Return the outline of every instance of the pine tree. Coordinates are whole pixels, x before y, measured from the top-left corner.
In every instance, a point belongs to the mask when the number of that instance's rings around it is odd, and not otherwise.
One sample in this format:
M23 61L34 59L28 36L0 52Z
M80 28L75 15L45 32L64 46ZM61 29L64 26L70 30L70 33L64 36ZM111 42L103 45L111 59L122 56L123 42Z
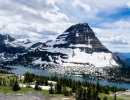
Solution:
M48 79L46 77L45 82L45 86L49 85L48 84Z
M97 82L96 87L98 91L99 93L100 91L100 86L99 82Z
M83 91L82 93L83 89L81 87L79 90L79 96L81 99L82 95Z
M39 85L37 80L34 88L36 90L41 90L41 87L40 89Z
M82 96L83 94L83 100L87 100L87 95L86 97L87 93L86 89L84 89L83 92Z
M105 94L109 94L108 88L106 87L104 91Z
M51 94L54 94L53 85L51 82L50 87L49 93Z
M61 94L62 92L62 87L60 83L57 83L56 88L56 93Z
M113 85L112 90L113 93L117 92L117 88L118 87L114 86Z
M27 83L32 82L33 82L33 75L28 72L26 72L24 76L25 76L24 81L25 82L29 82Z
M3 83L4 87L6 85L6 81L4 77L3 79Z
M108 98L106 96L102 99L104 100L108 100Z
M91 90L91 95L92 99L93 99L97 100L98 96L98 94L95 88L92 92Z
M91 100L91 91L89 87L87 90L87 99L89 100L90 99Z
M10 83L9 83L11 87L13 84L13 80L10 79Z
M75 83L73 83L72 88L72 92L75 93L76 91L76 87Z
M116 100L116 94L114 94L114 100Z
M67 90L65 85L63 88L63 93L65 96L69 96L70 95L70 91Z
M0 78L0 87L2 84L2 78Z
M17 91L20 90L20 87L17 81L18 80L16 80L13 85L12 88L13 91Z
M84 92L82 88L79 88L76 93L76 100L83 100L84 96L83 94Z

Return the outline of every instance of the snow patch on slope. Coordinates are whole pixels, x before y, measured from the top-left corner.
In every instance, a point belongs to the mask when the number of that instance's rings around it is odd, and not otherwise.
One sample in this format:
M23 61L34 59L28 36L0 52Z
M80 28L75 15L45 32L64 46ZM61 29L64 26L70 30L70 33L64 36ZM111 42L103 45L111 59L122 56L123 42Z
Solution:
M77 48L78 49L74 49L73 52L69 53L68 56L69 56L67 60L65 61L69 62L84 63L89 63L97 67L108 67L106 66L110 67L114 66L118 66L118 65L114 59L112 58L112 54L110 53L106 53L102 52L98 53L99 52L95 52L91 54L90 54L83 52L79 51L81 50ZM67 63L67 65L63 64L65 66L69 66ZM65 53L67 53L66 51ZM76 63L75 65L77 65Z
M91 48L93 47L89 44L90 45L82 44L70 44L69 48L70 47L86 47Z
M37 41L33 42L35 41L31 41L28 39L23 39L15 40L11 42L10 42L7 40L9 39L5 40L4 41L7 46L16 47L23 47L28 48L32 46L33 44L37 43Z

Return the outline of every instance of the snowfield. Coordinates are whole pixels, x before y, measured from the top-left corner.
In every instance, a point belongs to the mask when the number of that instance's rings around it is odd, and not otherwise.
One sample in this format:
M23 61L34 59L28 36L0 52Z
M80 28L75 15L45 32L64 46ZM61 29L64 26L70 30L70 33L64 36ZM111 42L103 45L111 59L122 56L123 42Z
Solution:
M85 52L80 50L79 48L75 49L68 48L64 49L66 48L51 48L47 51L49 52L56 53L61 53L66 54L68 55L68 59L63 59L59 57L58 57L57 61L60 65L65 66L81 66L77 63L81 63L84 64L88 63L96 67L108 67L119 66L113 58L112 55L112 53L96 52L95 52L91 54ZM42 63L41 58L38 59L34 61L33 62L33 63L38 64L42 64L45 62L43 61ZM51 62L52 61L53 63L53 58L50 56L48 56ZM62 59L63 61L67 63L65 63L61 62Z
M53 57L49 56L48 56L50 60L50 62L42 61L41 62L41 58L38 59L32 62L35 64L41 64L42 67L42 64L45 64L44 69L45 67L45 70L51 73L61 74L70 75L79 75L84 73L85 74L91 74L97 70L103 74L103 72L102 68L111 67L111 68L114 67L119 67L118 63L114 60L112 53L98 52L93 52L92 54L88 53L87 53L84 51L82 51L78 48L74 49L70 48L53 48L53 50L51 46L48 50L50 52L56 53L60 53L67 54L67 59L64 59L59 56L58 55L56 60L57 64L53 62L55 61L54 60ZM49 65L51 67L46 67Z
M43 86L39 85L39 87L43 90L49 90L50 88L50 86ZM20 87L27 87L27 85L25 84L19 84ZM52 81L48 81L48 83L57 84L57 82ZM34 85L30 85L30 87L34 88L36 86ZM54 85L53 88L54 89L55 89Z

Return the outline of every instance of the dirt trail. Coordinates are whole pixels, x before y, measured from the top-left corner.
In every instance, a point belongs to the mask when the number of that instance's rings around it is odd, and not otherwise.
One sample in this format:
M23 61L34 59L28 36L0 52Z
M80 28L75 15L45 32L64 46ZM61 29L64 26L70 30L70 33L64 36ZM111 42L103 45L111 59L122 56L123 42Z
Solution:
M29 93L25 94L24 95L22 94L16 94L12 95L2 94L0 96L0 100L75 100L75 98L66 98L68 97L65 98L52 96L46 95L41 94L43 93Z

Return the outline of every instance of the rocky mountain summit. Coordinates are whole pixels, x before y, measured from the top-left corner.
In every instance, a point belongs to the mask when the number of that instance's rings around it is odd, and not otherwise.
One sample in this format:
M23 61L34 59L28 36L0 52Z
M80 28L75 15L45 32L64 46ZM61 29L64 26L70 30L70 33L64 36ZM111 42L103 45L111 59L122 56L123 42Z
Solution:
M73 25L67 29L64 33L57 37L56 41L54 45L54 47L65 48L80 48L82 52L83 50L87 53L98 52L109 52L109 50L104 46L102 44L95 35L93 31L88 25L87 23L83 23L79 24Z

